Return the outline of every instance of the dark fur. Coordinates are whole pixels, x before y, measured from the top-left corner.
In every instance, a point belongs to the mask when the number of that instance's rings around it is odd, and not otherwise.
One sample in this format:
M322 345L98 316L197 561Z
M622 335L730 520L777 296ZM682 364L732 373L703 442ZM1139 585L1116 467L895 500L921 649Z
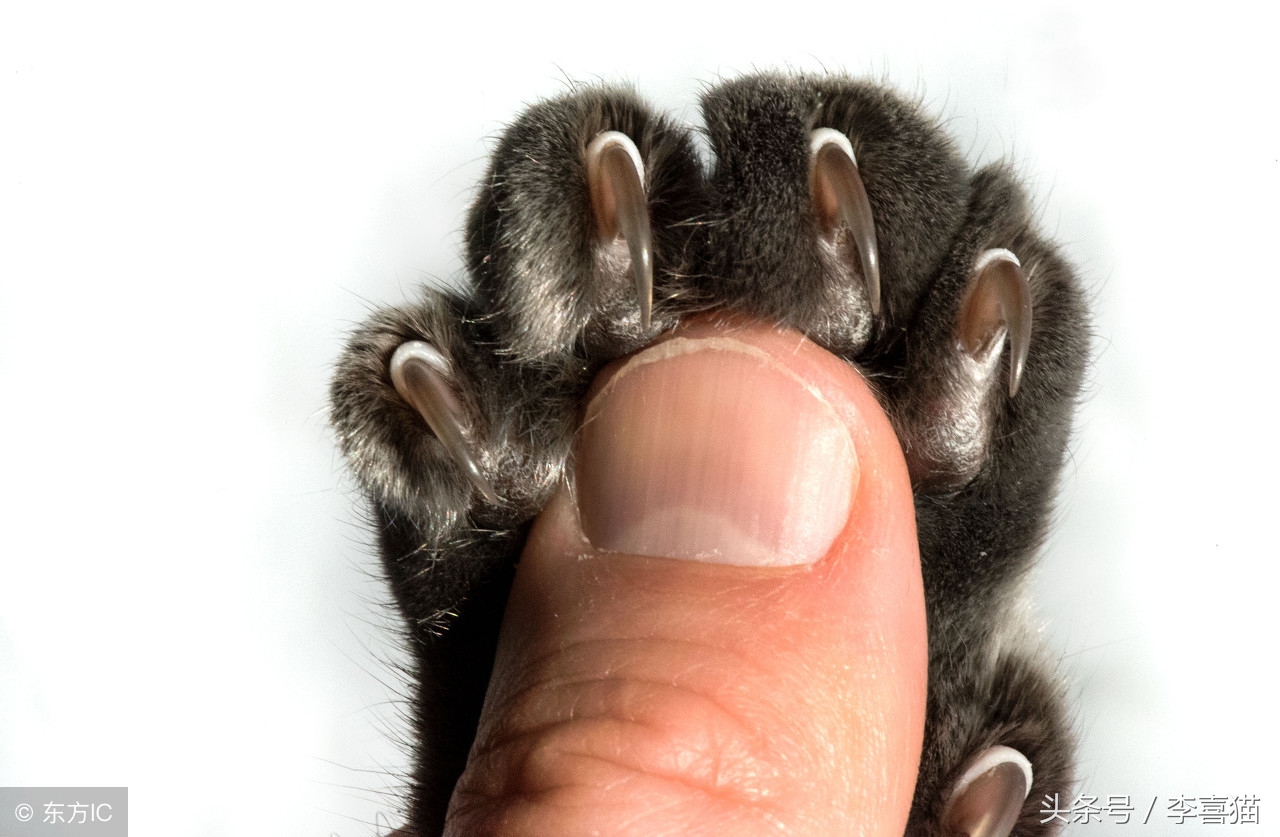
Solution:
M418 676L415 718L420 742L409 817L419 836L439 833L452 787L465 762L490 668L498 624L525 528L560 479L584 392L603 363L639 348L686 315L711 309L735 310L794 327L858 366L876 383L917 477L916 505L929 620L930 684L925 744L909 834L935 835L948 789L969 757L997 742L1016 747L1032 761L1036 778L1016 834L1047 834L1038 813L1045 794L1070 798L1072 745L1057 677L1019 625L1019 587L1044 534L1087 353L1087 317L1078 282L1054 247L1035 232L1026 199L1008 169L996 165L972 174L947 138L917 106L876 85L835 77L756 75L727 83L706 94L702 107L716 163L707 176L686 131L651 111L626 89L591 87L530 108L503 135L468 221L468 262L476 286L469 298L428 290L418 305L379 312L352 338L331 387L333 419L341 444L377 513L384 566L412 634ZM956 391L954 322L977 253L993 246L1013 250L1030 273L1034 306L1032 343L1021 392L1010 400L1002 370L979 401L987 433L971 461L926 450L946 399L975 395ZM625 260L612 259L596 245L582 152L596 132L611 129L630 134L644 158L655 242L655 301L653 328L642 330ZM883 309L873 319L850 246L820 244L808 183L808 134L816 127L834 127L850 136L873 211L882 261ZM405 339L427 339L451 358L481 465L503 502L485 504L389 382L389 355ZM933 483L918 463L951 473Z

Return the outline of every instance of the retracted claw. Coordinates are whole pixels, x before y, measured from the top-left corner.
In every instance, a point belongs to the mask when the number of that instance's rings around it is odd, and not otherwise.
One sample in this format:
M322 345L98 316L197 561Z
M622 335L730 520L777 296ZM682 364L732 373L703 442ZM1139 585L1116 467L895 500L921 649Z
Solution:
M436 349L428 343L420 341L408 341L398 347L390 360L390 375L397 392L421 415L437 438L488 502L497 504L497 498L492 486L481 472L463 434L466 421L464 412L453 391L450 381L452 377L449 361Z
M834 226L838 220L849 228L857 248L872 314L878 316L880 308L880 277L877 238L871 209L850 142L842 132L823 127L812 132L810 142L810 176L816 211L826 224Z
M1016 396L1029 350L1032 321L1032 306L1028 278L1015 254L1005 249L992 249L981 253L974 266L970 287L962 304L957 322L957 338L962 349L975 358L988 357L990 353L999 351L1007 334L1010 344L1009 396Z
M642 325L646 329L650 327L653 291L652 238L647 199L644 189L644 165L638 149L628 135L615 131L604 131L597 135L587 147L586 156L589 187L601 242L610 243L619 235L626 241L630 254Z

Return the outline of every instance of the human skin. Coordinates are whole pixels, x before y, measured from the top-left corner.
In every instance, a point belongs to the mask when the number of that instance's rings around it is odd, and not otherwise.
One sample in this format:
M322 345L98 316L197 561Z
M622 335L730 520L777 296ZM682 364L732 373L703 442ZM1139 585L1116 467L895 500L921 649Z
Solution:
M447 835L902 835L910 805L922 739L926 681L925 617L910 484L900 448L886 417L859 372L797 334L739 320L696 321L665 343L606 368L590 395L569 478L535 523L519 565L475 746L450 805Z

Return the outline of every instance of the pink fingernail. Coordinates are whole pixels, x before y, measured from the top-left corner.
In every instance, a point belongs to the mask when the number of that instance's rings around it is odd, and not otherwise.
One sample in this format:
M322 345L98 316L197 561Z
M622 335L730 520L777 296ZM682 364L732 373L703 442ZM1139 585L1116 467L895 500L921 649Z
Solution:
M630 359L589 403L576 454L576 484L582 529L593 545L607 551L750 566L785 566L809 564L825 556L845 525L860 472L848 427L829 403L781 361L753 345L719 335L702 339L675 337Z

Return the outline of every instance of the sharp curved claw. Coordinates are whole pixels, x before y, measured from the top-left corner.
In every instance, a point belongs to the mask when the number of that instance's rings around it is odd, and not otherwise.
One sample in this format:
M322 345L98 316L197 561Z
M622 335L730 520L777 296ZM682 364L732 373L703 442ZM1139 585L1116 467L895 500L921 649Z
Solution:
M828 223L833 224L837 216L851 231L860 256L861 266L872 313L878 316L880 309L880 282L878 248L873 217L868 199L849 140L843 133L829 128L814 130L811 136L811 185L818 213Z
M450 383L451 373L449 361L429 343L418 341L408 341L399 346L393 355L390 364L390 375L397 392L421 415L437 438L488 502L495 505L498 501L492 486L482 473L463 434L465 423L464 412L453 391Z
M993 351L998 352L1007 334L1010 345L1009 396L1016 397L1029 349L1032 320L1032 305L1028 280L1015 254L1003 248L984 251L975 263L970 288L962 304L957 325L957 334L961 347L974 358L982 357Z
M628 245L640 311L642 325L646 330L650 327L653 292L652 239L647 199L644 189L644 165L638 149L628 135L615 131L605 131L596 136L587 148L588 181L601 240L609 243L620 234Z
M963 834L972 837L1008 837L1016 823L1022 807L1032 785L1032 766L1018 750L997 744L973 759L953 788L943 814L943 824L949 834Z

